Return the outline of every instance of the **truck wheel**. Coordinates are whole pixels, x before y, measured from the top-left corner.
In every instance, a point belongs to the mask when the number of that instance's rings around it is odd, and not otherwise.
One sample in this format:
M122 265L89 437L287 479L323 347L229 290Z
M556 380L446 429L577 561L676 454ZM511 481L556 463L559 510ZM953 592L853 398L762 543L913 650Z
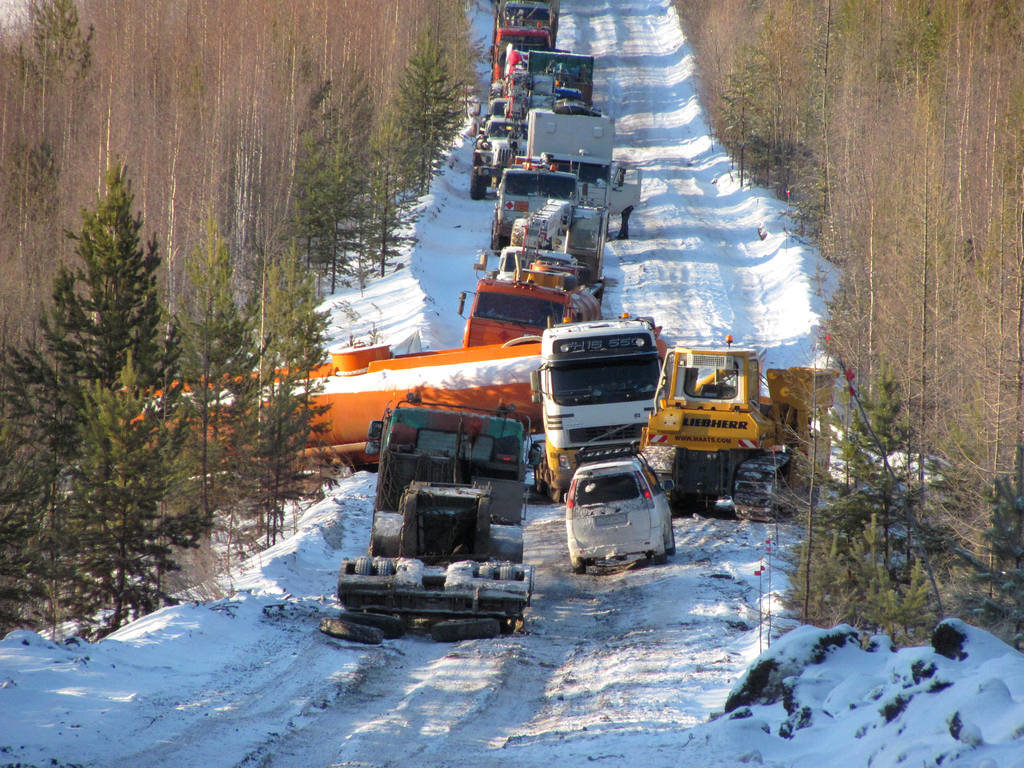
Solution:
M430 630L432 639L438 642L452 642L469 639L483 639L497 637L500 633L501 628L498 620L493 618L481 618L479 619L463 619L442 621L433 625Z
M343 612L338 619L345 623L375 628L382 633L383 638L393 639L403 636L406 628L404 622L396 616L384 614L356 612Z
M582 558L571 558L571 564L573 573L578 575L586 573L586 561Z
M498 226L492 225L490 245L491 250L500 253L502 246L502 240Z
M470 191L470 197L474 200L484 199L487 186L488 177L476 172L475 168L471 176Z
M649 559L652 564L659 565L665 565L668 561L668 557L667 552L663 551L660 553L652 553Z
M356 559L354 567L355 573L358 575L368 576L373 575L373 561L371 557L362 556L357 558Z
M362 625L340 619L324 618L320 625L320 630L326 634L340 639L367 644L382 644L383 634L381 630L374 627Z
M556 504L562 503L564 496L564 492L555 486L548 486L548 495L552 502Z

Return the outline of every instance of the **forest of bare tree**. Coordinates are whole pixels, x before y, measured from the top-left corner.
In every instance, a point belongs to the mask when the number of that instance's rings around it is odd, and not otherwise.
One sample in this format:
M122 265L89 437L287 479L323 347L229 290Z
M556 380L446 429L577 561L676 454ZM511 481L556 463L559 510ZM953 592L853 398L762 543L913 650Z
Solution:
M6 30L0 56L0 220L0 338L14 344L33 336L39 311L49 298L56 266L70 258L72 249L64 233L75 228L81 208L94 206L108 168L117 161L125 164L147 232L155 234L163 254L162 289L169 310L177 305L188 256L204 238L208 217L214 215L241 275L251 277L257 260L284 248L293 216L302 134L329 110L362 153L395 96L401 74L420 34L442 45L464 70L468 63L465 9L461 0L323 0L289 3L260 0L239 3L222 0L30 0L23 24Z
M717 136L745 166L746 177L792 200L803 232L816 239L823 256L839 268L840 283L831 301L827 347L834 360L853 371L860 386L870 393L881 377L892 377L912 468L908 473L924 521L952 532L956 546L994 563L986 538L994 480L1013 474L1015 448L1024 433L1024 5L1003 0L675 0L697 55L702 94ZM946 587L955 582L960 560L951 556L939 572ZM939 467L947 483L939 490L929 490L928 467Z
M321 492L315 479L327 460L302 450L315 439L312 369L323 362L325 317L317 308L322 289L394 268L411 202L424 188L463 119L474 60L464 0L179 1L27 0L0 40L0 444L0 632L15 626L55 629L69 621L98 637L172 599L185 558L193 557L184 583L195 584L242 553L272 545L282 533L286 505Z

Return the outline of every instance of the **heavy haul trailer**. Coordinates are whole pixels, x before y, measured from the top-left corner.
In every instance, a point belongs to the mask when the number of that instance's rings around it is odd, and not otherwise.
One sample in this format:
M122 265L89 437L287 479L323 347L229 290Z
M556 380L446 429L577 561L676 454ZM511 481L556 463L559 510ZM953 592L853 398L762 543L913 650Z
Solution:
M368 555L344 560L339 571L338 597L347 610L392 614L408 622L421 621L432 623L462 619L493 619L507 632L521 623L532 592L533 566L523 565L522 523L525 504L524 444L530 427L507 410L492 412L413 401L399 404L370 426L367 451L379 454L378 481Z
M788 510L780 492L784 486L800 485L806 478L800 474L811 464L792 460L800 452L821 466L827 463L830 443L826 417L833 402L833 391L837 370L801 367L766 370L768 397L761 396L761 360L756 350L733 348L730 339L724 347L676 347L666 355L655 399L655 409L643 434L644 453L660 475L673 479L672 497L677 505L731 506L739 517L768 521Z

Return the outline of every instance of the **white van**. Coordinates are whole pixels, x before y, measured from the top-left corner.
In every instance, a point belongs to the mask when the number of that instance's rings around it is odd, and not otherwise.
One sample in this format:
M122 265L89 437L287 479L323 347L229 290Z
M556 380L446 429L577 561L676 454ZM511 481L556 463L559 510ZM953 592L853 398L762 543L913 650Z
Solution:
M637 456L581 464L574 474L566 499L566 524L571 565L574 573L584 573L587 565L599 562L622 562L645 557L660 565L675 553L675 543L669 502L663 486L659 484L644 460Z

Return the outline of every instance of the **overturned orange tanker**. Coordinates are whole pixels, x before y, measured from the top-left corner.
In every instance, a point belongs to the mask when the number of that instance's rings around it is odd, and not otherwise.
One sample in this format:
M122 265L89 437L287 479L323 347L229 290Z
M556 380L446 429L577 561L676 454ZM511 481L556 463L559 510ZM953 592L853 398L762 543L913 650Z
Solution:
M376 463L376 457L364 454L369 423L412 393L425 401L488 409L511 406L533 431L542 429L540 406L531 402L530 373L539 367L540 339L503 345L491 345L393 356L389 345L358 347L331 354L332 360L311 373L311 378L323 379L322 391L315 396L315 402L328 408L319 420L325 427L310 448L327 448L355 466Z

